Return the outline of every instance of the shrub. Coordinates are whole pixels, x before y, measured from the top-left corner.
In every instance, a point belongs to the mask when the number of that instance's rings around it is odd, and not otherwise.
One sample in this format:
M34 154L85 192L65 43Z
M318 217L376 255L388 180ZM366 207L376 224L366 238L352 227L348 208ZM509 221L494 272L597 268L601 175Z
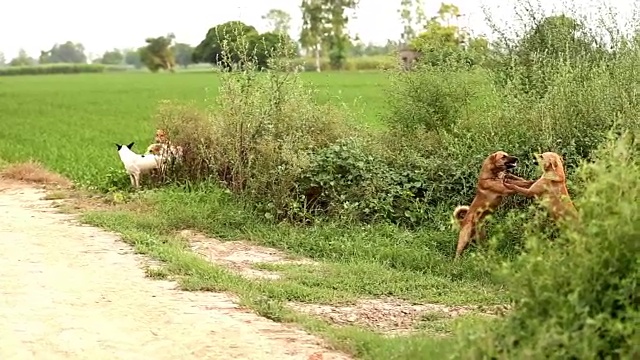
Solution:
M522 158L520 174L532 178L539 176L538 170L526 161L534 152L553 151L560 153L565 159L570 179L573 179L573 171L580 161L589 158L592 151L602 144L608 131L613 128L620 130L637 128L640 105L636 92L639 79L634 65L640 58L634 49L621 50L599 63L579 58L552 64L557 71L549 71L544 83L547 89L543 96L523 90L516 70L513 80L501 86L494 78L502 76L490 70L479 69L441 68L420 65L412 72L398 72L393 75L393 86L388 97L390 113L387 120L391 127L407 132L426 131L438 138L439 151L422 154L425 164L438 164L427 168L440 176L425 177L434 199L443 200L439 205L449 207L470 202L474 193L474 186L482 160L493 151L503 150ZM522 202L521 198L508 201Z
M639 330L637 325L640 320L640 292L638 288L640 277L640 213L637 208L640 201L640 163L638 159L640 144L631 136L624 136L616 142L608 142L597 154L595 162L582 164L577 173L584 184L583 194L575 200L581 219L579 224L562 228L558 237L552 242L541 221L528 227L526 252L513 261L497 268L492 260L486 264L497 270L501 280L509 287L513 300L513 311L502 321L497 323L485 335L466 334L456 357L467 359L496 358L582 359L591 358L635 358L640 355Z
M99 73L111 71L125 71L126 67L110 66L99 64L52 64L50 65L24 66L12 67L6 67L0 68L0 76L36 75L63 74L92 73Z
M304 85L296 74L279 70L291 67L287 62L279 65L273 71L259 72L246 60L246 66L238 71L223 72L216 106L205 112L196 111L192 106L165 103L159 114L160 126L168 130L173 141L185 147L185 167L174 174L182 179L195 180L216 179L233 191L255 199L267 216L280 218L293 216L301 201L296 194L304 194L305 190L298 188L297 180L310 165L311 154L329 146L338 140L352 135L349 114L329 104L316 103L313 92Z

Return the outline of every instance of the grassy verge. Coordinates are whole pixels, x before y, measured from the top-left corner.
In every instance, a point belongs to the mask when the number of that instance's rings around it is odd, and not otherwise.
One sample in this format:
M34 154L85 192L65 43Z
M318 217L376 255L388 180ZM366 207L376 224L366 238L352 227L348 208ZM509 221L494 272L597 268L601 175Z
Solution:
M290 301L320 304L350 302L360 298L391 296L421 303L430 302L451 305L492 305L505 301L504 295L488 280L463 272L464 265L424 258L411 262L407 254L417 252L415 246L426 239L391 228L343 226L328 224L305 229L284 225L272 225L261 221L236 199L221 190L189 193L175 189L142 192L127 200L127 205L83 213L82 218L87 223L118 232L138 251L164 263L162 268L148 270L151 277L175 278L184 290L233 292L239 296L243 304L276 321L300 323L307 330L322 335L335 347L363 358L374 359L411 359L418 352L430 351L435 357L448 341L437 336L451 332L458 324L478 321L477 317L423 319L416 334L408 337L388 337L357 326L338 327L321 320L292 311L285 304ZM213 264L190 251L187 243L174 233L183 228L195 229L224 240L244 240L281 249L292 254L305 256L321 261L316 266L292 265L263 266L279 272L282 276L276 280L249 280ZM371 256L372 250L387 257Z

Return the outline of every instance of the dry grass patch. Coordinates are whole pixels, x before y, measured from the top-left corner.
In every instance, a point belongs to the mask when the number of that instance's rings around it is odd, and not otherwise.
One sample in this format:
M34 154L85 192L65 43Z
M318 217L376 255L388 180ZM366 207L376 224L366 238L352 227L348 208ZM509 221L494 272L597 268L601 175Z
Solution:
M6 165L0 172L0 176L8 179L27 182L36 184L51 185L67 188L71 187L73 183L61 175L51 172L38 162L34 161L28 161L28 162Z

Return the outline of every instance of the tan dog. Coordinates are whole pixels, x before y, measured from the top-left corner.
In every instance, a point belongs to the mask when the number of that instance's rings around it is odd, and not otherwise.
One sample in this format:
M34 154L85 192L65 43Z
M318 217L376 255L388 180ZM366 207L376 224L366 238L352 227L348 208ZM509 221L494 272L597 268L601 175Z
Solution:
M167 131L163 129L157 129L155 136L155 143L148 146L147 152L151 154L158 155L164 158L171 159L181 160L184 152L181 146L172 145L169 139Z
M455 258L457 259L468 246L473 239L482 239L485 235L484 231L479 227L481 222L484 218L501 204L504 197L516 192L505 187L505 183L512 183L527 188L532 185L535 181L526 180L509 173L507 171L516 167L518 161L517 157L511 156L503 151L498 151L490 155L483 161L477 184L476 194L472 202L469 206L459 206L454 210L453 215L460 227L460 231Z
M162 129L158 129L156 130L155 139L155 143L162 144L167 144L168 142L168 136L166 131Z
M570 217L574 219L578 217L577 211L570 198L566 185L566 179L562 157L556 153L552 152L545 152L539 156L539 162L542 166L543 172L542 176L531 186L526 188L521 187L513 183L504 183L505 187L519 194L529 197L540 198L546 205L550 214L556 221L566 219Z

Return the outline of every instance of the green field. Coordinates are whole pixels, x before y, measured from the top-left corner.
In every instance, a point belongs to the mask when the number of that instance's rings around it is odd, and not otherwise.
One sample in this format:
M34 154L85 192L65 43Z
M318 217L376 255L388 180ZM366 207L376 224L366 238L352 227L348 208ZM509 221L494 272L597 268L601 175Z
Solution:
M55 170L77 181L89 181L105 175L107 169L120 165L113 143L135 141L137 150L142 151L153 140L154 126L153 117L159 101L167 99L172 100L195 101L201 107L207 106L215 100L219 85L219 80L216 74L201 72L187 72L175 74L130 73L35 76L8 77L0 79L0 122L3 126L0 135L0 155L9 161L23 161L31 158L42 161ZM303 78L317 87L319 100L341 103L361 114L363 123L376 127L380 126L379 116L384 108L384 91L387 78L383 72L347 72L338 74L330 73L304 73Z

